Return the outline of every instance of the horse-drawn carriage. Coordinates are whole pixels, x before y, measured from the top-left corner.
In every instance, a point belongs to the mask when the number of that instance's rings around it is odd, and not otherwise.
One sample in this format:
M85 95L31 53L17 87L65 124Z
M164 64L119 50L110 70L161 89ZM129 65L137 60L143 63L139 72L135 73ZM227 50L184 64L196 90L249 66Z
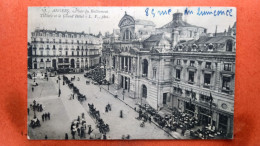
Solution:
M109 125L104 123L104 121L100 118L97 122L97 128L99 128L100 133L103 133L104 134L110 131L109 126Z
M98 120L100 117L100 113L97 109L96 111L96 107L95 109L93 104L88 104L89 108L90 115L95 119Z
M78 101L82 102L86 100L87 100L86 96L80 93L77 93Z

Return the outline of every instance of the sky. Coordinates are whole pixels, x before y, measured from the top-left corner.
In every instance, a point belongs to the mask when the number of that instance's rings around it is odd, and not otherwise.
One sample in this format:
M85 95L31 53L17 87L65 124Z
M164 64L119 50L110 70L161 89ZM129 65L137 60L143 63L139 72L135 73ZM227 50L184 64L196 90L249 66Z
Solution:
M120 20L125 15L125 11L129 15L130 15L137 19L150 20L154 22L157 28L162 26L168 23L172 20L172 14L176 12L184 13L186 8L194 13L187 15L183 15L183 20L191 24L203 27L207 29L209 33L214 33L217 25L217 32L222 32L230 26L232 27L236 19L236 8L232 7L28 7L28 37L30 41L31 34L36 28L45 29L57 30L64 31L81 32L97 34L100 32L103 34L108 31L111 33L114 29L119 29L118 25ZM215 16L213 15L214 11L224 11L223 15ZM213 12L209 15L198 15L198 12L206 12L207 10L208 13ZM159 15L162 11L167 13Z

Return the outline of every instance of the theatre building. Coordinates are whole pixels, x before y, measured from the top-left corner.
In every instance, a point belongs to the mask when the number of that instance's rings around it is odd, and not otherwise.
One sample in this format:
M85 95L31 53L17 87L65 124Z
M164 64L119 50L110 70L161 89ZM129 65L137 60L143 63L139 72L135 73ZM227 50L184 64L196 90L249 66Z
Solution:
M55 70L62 69L71 69L76 72L79 72L91 67L93 67L99 64L102 46L102 36L98 35L98 36L87 34L83 32L73 32L53 30L40 29L36 29L35 31L31 33L31 43L32 51L30 59L32 61L31 66L32 69L41 69L54 68Z
M116 89L120 90L124 89L130 98L141 99L157 110L164 109L171 110L175 108L183 112L187 112L199 118L202 125L208 125L209 124L228 133L233 132L234 96L235 64L236 39L235 32L236 25L224 32L211 34L207 33L207 29L202 27L193 25L182 20L182 13L174 13L171 21L160 28L156 28L154 23L150 21L137 19L125 13L118 25L120 31L119 38L106 44L103 49L103 58L106 63L106 78ZM105 37L104 40L111 40Z

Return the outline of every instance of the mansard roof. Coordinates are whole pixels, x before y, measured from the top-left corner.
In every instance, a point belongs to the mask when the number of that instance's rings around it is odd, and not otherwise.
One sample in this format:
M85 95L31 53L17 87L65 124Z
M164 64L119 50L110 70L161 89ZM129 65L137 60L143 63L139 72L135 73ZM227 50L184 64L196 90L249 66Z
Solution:
M203 36L201 37L197 40L190 40L186 42L182 43L179 44L208 44L213 43L211 44L215 43L218 44L222 44L226 42L228 40L234 40L236 39L232 36L221 36L211 37L207 36Z
M146 42L160 42L161 40L165 40L171 42L171 39L164 35L164 33L160 33L158 34L154 34L150 35L150 37L143 41Z

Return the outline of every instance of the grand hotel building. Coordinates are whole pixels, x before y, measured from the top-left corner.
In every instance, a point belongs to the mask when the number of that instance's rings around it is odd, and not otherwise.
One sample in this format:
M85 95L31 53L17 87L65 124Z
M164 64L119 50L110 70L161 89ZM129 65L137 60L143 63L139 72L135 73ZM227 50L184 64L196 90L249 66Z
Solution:
M31 42L29 46L29 53L28 64L29 68L34 69L40 69L53 68L57 70L60 69L72 69L76 72L79 72L85 69L99 64L102 46L102 35L100 34L96 36L84 33L85 32L73 32L53 30L40 29L36 29L35 31L31 33Z
M177 108L183 112L188 112L199 118L203 124L210 124L224 131L228 134L232 134L233 128L234 100L235 61L236 41L236 24L224 32L220 33L208 34L206 28L201 27L190 24L182 20L182 13L174 13L172 21L159 28L155 28L155 24L150 21L137 19L127 14L123 16L118 25L119 29L111 34L106 34L103 40L102 60L106 63L106 77L113 85L117 89L124 89L131 98L140 98L156 109L164 108L169 109Z

